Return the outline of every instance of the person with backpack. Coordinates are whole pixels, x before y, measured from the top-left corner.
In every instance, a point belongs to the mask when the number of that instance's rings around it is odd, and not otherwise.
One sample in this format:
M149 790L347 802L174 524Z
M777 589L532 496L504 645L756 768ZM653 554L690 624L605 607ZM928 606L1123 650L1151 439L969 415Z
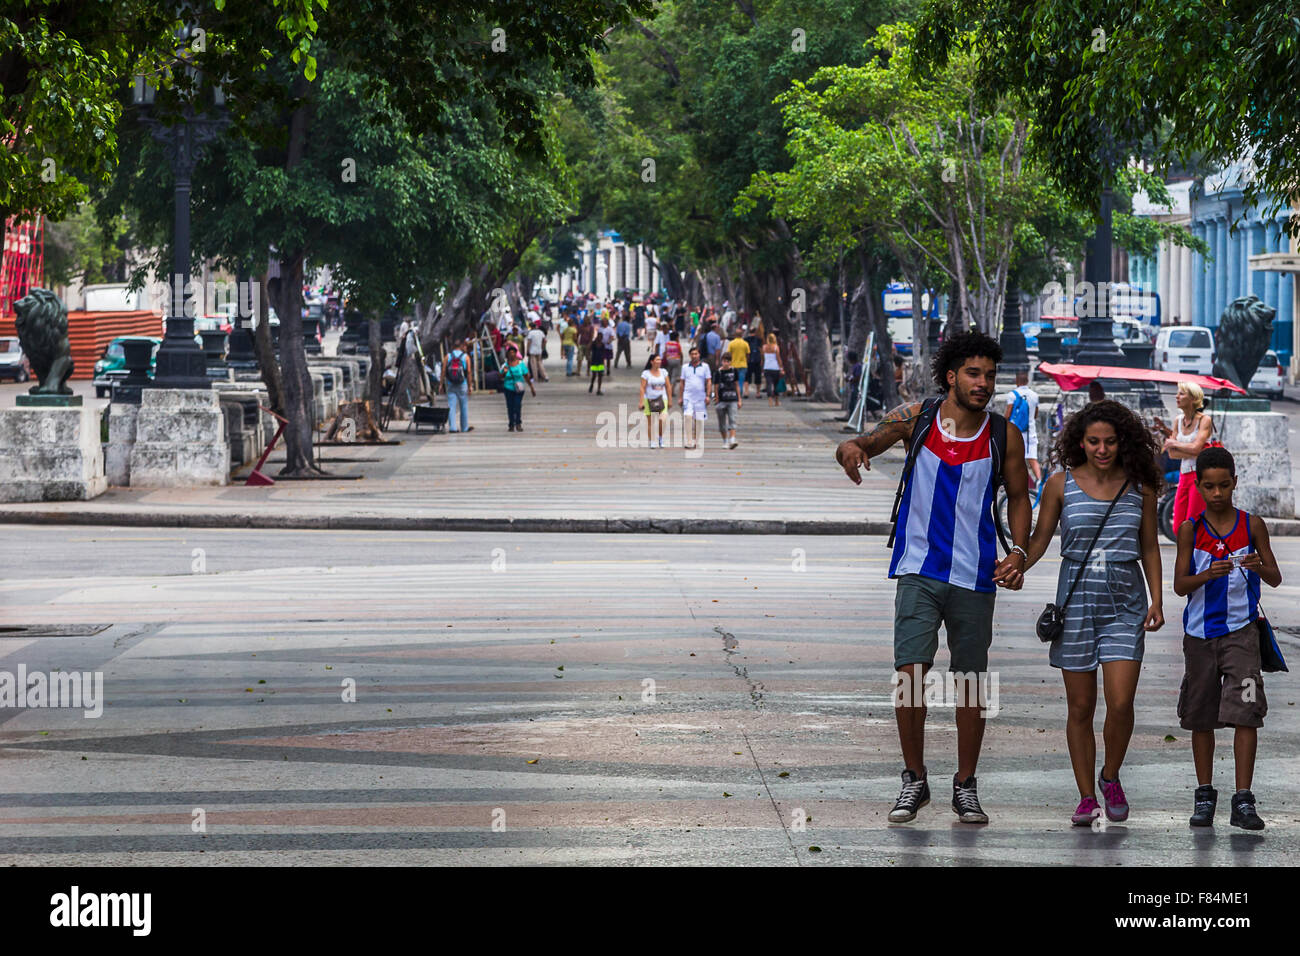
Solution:
M1023 437L1003 416L985 410L995 393L996 369L1003 352L995 339L971 330L948 337L934 355L931 372L942 396L900 406L888 414L869 434L840 443L835 460L856 485L872 459L902 440L909 450L895 501L895 530L889 576L897 580L894 626L895 711L904 765L900 795L889 815L890 823L910 823L931 799L923 743L927 707L920 689L937 651L939 626L944 626L957 688L966 690L956 702L957 772L953 779L952 808L962 823L988 823L980 804L975 773L987 717L979 693L969 693L987 680L996 587L1021 588L1031 516ZM998 483L1005 484L1013 543L1007 556L998 562L996 528L992 507Z
M1016 375L1016 387L1009 395L1005 417L1019 429L1025 440L1027 464L1036 486L1042 479L1042 469L1038 457L1036 420L1039 407L1039 396L1028 384L1028 372L1018 371Z
M442 379L448 402L448 433L467 432L474 429L468 423L468 396L473 393L472 380L472 363L467 353L470 346L470 339L466 338L460 340L444 359Z
M1134 701L1145 648L1145 633L1163 627L1161 555L1156 510L1163 480L1153 436L1137 415L1115 400L1089 404L1068 418L1055 443L1051 459L1062 467L1043 486L1039 517L1029 544L1026 570L1044 555L1061 524L1061 557L1055 602L1061 622L1050 644L1049 662L1062 673L1067 704L1066 740L1080 800L1070 819L1073 826L1090 826L1103 813L1113 823L1127 819L1130 810L1119 773L1134 730ZM1105 697L1104 760L1098 777L1094 778L1097 745L1093 726L1100 670Z

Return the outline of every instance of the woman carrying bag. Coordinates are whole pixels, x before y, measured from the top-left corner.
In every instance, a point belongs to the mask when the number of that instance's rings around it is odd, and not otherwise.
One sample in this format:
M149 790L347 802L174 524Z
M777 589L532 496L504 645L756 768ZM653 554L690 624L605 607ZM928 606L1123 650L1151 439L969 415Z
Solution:
M652 353L649 368L641 373L639 403L648 418L649 448L663 448L663 420L672 406L672 393L668 374L663 368L659 355Z
M1143 656L1145 632L1163 627L1161 564L1156 513L1157 496L1162 482L1154 440L1140 419L1117 401L1102 401L1087 406L1067 419L1051 454L1063 469L1047 479L1041 499L1039 519L1029 543L1026 571L1044 555L1060 521L1062 558L1055 601L1038 621L1039 638L1051 641L1049 663L1062 671L1067 700L1067 741L1080 799L1071 824L1088 827L1102 812L1095 795L1099 784L1109 821L1125 821L1130 810L1118 775L1133 732L1135 694ZM1102 673L1107 712L1103 734L1106 755L1099 778L1094 781L1096 747L1093 720L1096 705L1098 668Z
M507 357L506 364L502 372L502 388L505 395L510 431L522 432L522 421L521 417L523 393L526 385L532 396L536 396L532 377L519 349L512 345L507 347Z

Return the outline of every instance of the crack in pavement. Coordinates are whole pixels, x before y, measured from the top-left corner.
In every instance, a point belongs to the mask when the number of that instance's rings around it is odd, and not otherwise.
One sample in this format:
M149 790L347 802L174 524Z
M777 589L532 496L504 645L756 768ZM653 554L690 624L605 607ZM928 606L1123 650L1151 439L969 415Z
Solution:
M750 700L755 710L763 710L763 685L748 675L747 667L734 663L731 659L740 643L735 636L720 626L715 626L713 630L722 637L725 659L734 672L745 681L749 689ZM795 846L789 829L771 790L770 786L755 753L750 740L743 727L737 726L762 784L785 835L795 860L796 866L802 866L802 861Z

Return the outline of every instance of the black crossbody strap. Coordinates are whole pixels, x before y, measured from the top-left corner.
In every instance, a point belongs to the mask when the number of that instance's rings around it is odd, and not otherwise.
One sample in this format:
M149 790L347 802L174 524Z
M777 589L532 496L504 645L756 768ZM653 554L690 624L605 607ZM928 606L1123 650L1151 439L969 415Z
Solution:
M1126 492L1129 484L1127 478L1119 492L1112 500L1096 532L1067 595L1060 608L1063 612L1077 587L1086 568L1088 560L1113 509L1122 495Z

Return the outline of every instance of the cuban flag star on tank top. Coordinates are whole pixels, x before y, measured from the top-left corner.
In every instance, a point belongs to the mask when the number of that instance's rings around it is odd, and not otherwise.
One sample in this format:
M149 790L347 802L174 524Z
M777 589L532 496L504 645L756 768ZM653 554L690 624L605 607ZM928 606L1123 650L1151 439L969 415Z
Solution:
M915 466L902 496L889 577L917 574L971 590L995 592L992 576L996 562L996 535L991 507L993 498L989 416L987 412L978 433L969 439L959 438L944 430L941 422L936 419L916 457Z
M1229 575L1210 579L1189 595L1184 614L1184 631L1189 635L1200 638L1216 638L1244 627L1259 617L1257 596L1260 592L1260 581L1257 571L1234 569ZM1195 520L1193 548L1190 557L1190 573L1194 575L1207 571L1211 563L1253 553L1254 549L1249 529L1250 513L1237 510L1233 528L1226 537L1218 537L1203 518Z

